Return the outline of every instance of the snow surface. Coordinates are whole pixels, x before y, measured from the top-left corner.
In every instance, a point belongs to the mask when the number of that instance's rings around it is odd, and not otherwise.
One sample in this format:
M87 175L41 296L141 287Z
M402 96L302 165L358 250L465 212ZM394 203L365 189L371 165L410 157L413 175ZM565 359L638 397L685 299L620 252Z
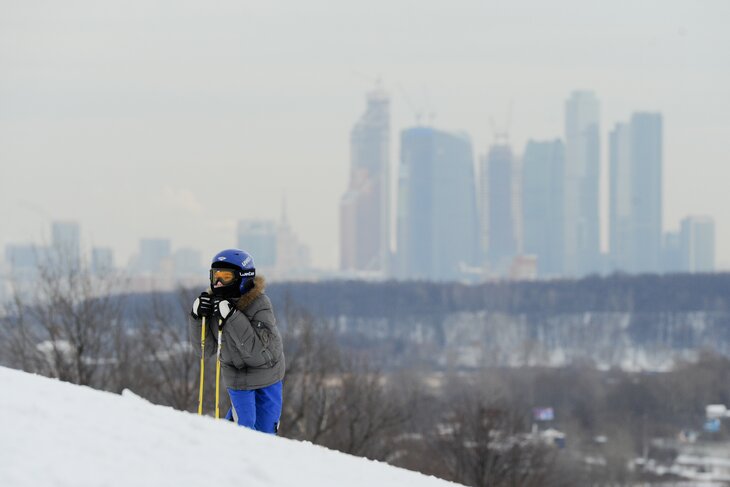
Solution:
M445 487L457 484L306 443L267 435L236 426L230 423L154 405L132 394L116 395L6 368L0 366L0 487L41 486L105 486L234 486L259 487L394 486Z

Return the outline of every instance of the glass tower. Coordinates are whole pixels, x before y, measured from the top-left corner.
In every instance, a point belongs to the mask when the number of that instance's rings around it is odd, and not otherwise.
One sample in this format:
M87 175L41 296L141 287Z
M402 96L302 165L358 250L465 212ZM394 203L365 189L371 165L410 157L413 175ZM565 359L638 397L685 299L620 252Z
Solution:
M598 271L600 267L600 230L599 207L600 151L599 103L594 93L586 91L575 91L567 101L565 108L565 133L566 147L564 192L565 198L564 214L565 218L565 253L564 260L565 270L568 275L579 276Z
M610 222L610 250L613 270L636 273L657 272L662 270L662 121L660 113L634 113L629 124L618 123L610 135L609 147L610 159Z
M487 241L487 255L491 270L503 276L508 270L513 259L517 252L517 245L515 235L513 199L513 181L514 159L510 146L506 144L496 144L491 147L482 165L482 171L486 170L487 176L487 222L481 222L488 224Z
M399 172L397 231L398 248L397 253L398 277L411 279L452 280L465 278L467 271L478 265L478 236L473 154L471 140L464 134L453 134L426 127L414 127L401 132L401 156Z
M390 254L390 213L389 190L390 117L389 98L382 88L378 87L367 95L367 107L365 112L355 124L350 135L351 161L349 185L340 202L340 269L345 270L357 270L386 272Z
M561 140L547 141L534 141L530 140L526 147L523 158L522 220L523 224L523 250L525 254L531 254L537 257L537 274L546 278L563 275L563 242L564 236L563 207L564 193L563 189L564 179L564 146Z

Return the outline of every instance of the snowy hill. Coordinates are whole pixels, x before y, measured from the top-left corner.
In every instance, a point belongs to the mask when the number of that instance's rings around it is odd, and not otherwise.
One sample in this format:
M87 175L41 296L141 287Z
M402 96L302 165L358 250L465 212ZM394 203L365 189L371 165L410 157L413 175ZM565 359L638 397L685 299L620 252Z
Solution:
M248 487L404 486L445 487L457 484L304 443L261 434L220 421L151 404L131 394L121 396L0 367L0 487L41 486L165 486L244 485Z

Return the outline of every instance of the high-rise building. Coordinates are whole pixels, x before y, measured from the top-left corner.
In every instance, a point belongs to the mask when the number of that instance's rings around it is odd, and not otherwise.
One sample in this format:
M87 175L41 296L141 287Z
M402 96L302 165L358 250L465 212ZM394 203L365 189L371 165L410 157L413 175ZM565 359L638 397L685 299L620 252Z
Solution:
M205 270L202 265L202 254L200 250L194 248L184 247L175 250L172 256L174 270L176 277L198 276L205 275Z
M52 221L51 250L54 253L53 258L59 265L68 266L69 269L79 269L81 258L80 231L80 227L77 222L69 221Z
M290 225L284 207L281 220L278 224L273 220L243 220L238 223L238 247L250 253L253 257L257 269L268 276L278 279L283 279L302 275L311 269L309 248L301 242Z
M42 261L43 256L47 251L30 244L8 244L5 248L5 260L8 265L11 272L11 278L14 278L14 274L20 271L37 271L39 266Z
M30 244L8 244L5 248L5 266L0 266L0 297L9 296L13 293L31 295L38 290L39 279L48 272L48 248L40 247Z
M147 238L139 240L139 252L135 266L137 271L142 274L147 275L158 273L158 272L171 270L172 266L171 257L171 242L169 239L157 238Z
M482 155L479 159L478 185L476 194L477 200L478 236L478 263L485 269L489 268L488 258L489 240L490 236L489 231L489 213L490 209L489 200L489 175L488 158Z
M399 277L411 279L450 280L467 278L478 264L478 237L473 155L471 141L467 135L449 133L426 127L416 127L401 131L401 157L399 171L399 184L397 230L397 264Z
M514 156L509 145L501 143L492 146L486 156L481 161L481 170L487 174L486 198L487 202L486 222L482 221L482 225L487 224L487 254L490 271L502 275L506 274L509 270L512 260L517 253L517 245L515 235L515 219L513 189Z
M662 228L662 205L663 201L662 180L662 116L658 113L634 113L631 119L631 145L632 171L634 178L633 204L635 225L634 244L634 253L637 257L635 268L636 272L659 272L661 268Z
M715 269L715 226L714 221L711 217L705 216L695 216L682 219L680 233L683 271L692 272L713 272Z
M600 245L599 191L600 169L600 140L599 103L594 93L585 91L574 91L566 102L565 125L565 177L564 192L565 198L564 219L565 223L564 258L565 274L579 276L598 271L601 266Z
M662 121L660 113L634 113L629 124L618 123L610 135L610 241L611 259L613 270L637 273L648 272L659 272L662 268Z
M273 269L277 262L277 234L275 221L270 220L241 220L238 224L237 234L238 248L244 250L252 255L257 268L264 268Z
M634 261L632 253L632 194L631 147L630 126L625 123L618 123L609 135L609 177L610 181L609 196L609 240L610 262L609 266L611 271L621 270L628 271L632 268Z
M287 218L284 216L278 226L277 231L277 255L276 276L282 278L290 277L300 275L310 269L310 254L309 247L301 243L299 239L289 224Z
M537 272L540 277L563 275L564 239L564 217L564 146L560 139L551 141L528 141L523 158L522 195L523 253L537 256Z
M390 222L389 179L390 125L389 98L380 86L367 94L367 106L365 112L353 127L350 136L350 175L348 188L340 202L340 266L342 270L355 271L371 271L386 272L390 254Z
M114 265L113 250L108 247L93 247L91 251L91 273L97 276L102 276L114 270Z

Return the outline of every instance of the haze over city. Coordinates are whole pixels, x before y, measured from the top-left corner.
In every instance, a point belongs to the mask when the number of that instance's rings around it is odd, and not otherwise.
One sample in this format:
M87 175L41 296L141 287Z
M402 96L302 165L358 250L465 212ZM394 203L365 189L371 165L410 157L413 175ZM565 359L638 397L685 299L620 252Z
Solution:
M448 131L464 131L472 138L475 160L494 142L493 120L520 156L528 140L564 137L564 103L575 89L593 90L600 102L602 178L602 247L608 243L608 134L616 122L627 121L634 111L660 112L663 118L664 230L676 229L683 216L701 214L715 217L718 265L725 269L730 261L730 216L725 201L730 133L730 67L722 58L730 43L725 25L730 9L727 3L616 2L589 6L580 1L499 3L381 2L353 5L319 1L290 5L225 2L213 8L171 1L106 4L81 1L63 5L38 2L4 3L0 29L0 157L3 173L0 179L1 245L49 240L50 220L75 220L81 224L83 244L113 247L118 264L125 266L142 238L170 238L174 246L200 248L205 257L235 243L236 222L241 219L279 219L284 205L293 230L310 249L314 267L337 268L339 251L339 202L347 185L350 166L350 130L364 110L364 96L380 77L391 98L391 181L397 180L401 130L416 125L416 112L422 113L421 122Z
M473 487L730 486L730 119L730 1L464 0L273 1L225 0L0 1L0 416L14 428L0 427L0 486L158 484L173 471L183 484L215 480L191 458L216 443L215 469L246 487L302 484L326 474L348 485L461 485ZM77 451L88 470L66 460Z

